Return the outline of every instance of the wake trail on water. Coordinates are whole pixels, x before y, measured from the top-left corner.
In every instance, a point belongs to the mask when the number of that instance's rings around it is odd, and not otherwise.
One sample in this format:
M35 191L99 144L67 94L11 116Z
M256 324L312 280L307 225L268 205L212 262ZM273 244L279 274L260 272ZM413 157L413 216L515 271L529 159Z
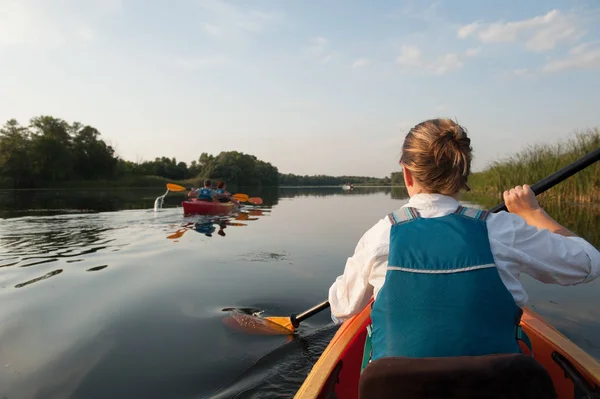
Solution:
M259 358L256 362L243 371L222 387L202 395L198 399L253 398L270 398L293 397L303 382L313 366L339 327L335 325L329 325L301 337L295 336L293 340Z

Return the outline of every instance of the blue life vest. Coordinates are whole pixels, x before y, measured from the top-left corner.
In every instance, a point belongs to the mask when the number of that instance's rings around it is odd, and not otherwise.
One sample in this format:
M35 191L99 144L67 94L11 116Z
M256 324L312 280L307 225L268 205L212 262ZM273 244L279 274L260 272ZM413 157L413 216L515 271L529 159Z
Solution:
M204 187L200 189L198 193L198 199L212 201L213 196L214 192L213 190L209 188Z
M372 307L372 359L397 356L412 357L438 357L471 356L504 353L520 353L517 341L522 312L501 279L491 252L485 219L489 213L481 210L460 207L453 213L442 217L430 218L421 218L415 208L404 208L388 216L392 222L387 272L384 283Z
M218 194L225 194L225 190L221 189L217 189L215 192Z

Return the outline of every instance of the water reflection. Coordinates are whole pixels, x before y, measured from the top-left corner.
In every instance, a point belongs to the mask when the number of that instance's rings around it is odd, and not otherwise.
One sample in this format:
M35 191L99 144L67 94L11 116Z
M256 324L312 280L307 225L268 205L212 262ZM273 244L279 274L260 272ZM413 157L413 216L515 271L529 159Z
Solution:
M22 283L15 285L15 288L20 288L31 284L42 280L47 279L58 274L62 273L63 271L62 269L58 269L44 275Z
M0 398L53 397L143 397L148 399L170 397L292 397L335 330L326 311L301 324L296 337L266 336L237 331L224 324L222 308L259 308L271 315L290 315L321 302L331 282L343 271L345 261L364 232L383 216L405 203L407 194L404 188L356 188L350 192L332 188L247 188L234 191L264 198L263 207L249 207L227 217L184 216L180 205L184 195L169 193L161 212L153 212L154 201L164 188L105 192L62 191L63 198L54 198L55 192L0 195L3 218L0 223L0 353L4 366L0 367ZM585 286L561 287L524 281L534 308L590 354L600 358L598 281ZM565 204L547 210L569 228L598 244L598 208ZM489 207L496 204L466 197L467 202ZM101 212L119 209L129 209L122 212Z
M263 216L265 212L270 212L270 209L256 206L243 206L240 210L228 215L196 215L190 216L196 220L181 224L176 231L169 234L166 239L177 241L180 238L188 231L192 230L208 237L212 237L214 233L222 237L226 236L225 230L228 226L241 227L248 224L234 221L255 221L259 220L259 216ZM189 215L186 220L190 219Z

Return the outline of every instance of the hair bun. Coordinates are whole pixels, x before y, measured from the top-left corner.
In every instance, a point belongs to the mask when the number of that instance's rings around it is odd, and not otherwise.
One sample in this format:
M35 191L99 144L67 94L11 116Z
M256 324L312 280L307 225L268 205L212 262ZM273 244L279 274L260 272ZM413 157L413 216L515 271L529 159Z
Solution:
M453 121L448 119L433 119L418 124L408 133L403 146L402 162L413 174L422 186L431 192L436 192L446 194L453 194L465 187L470 170L470 166L472 158L470 141L464 128Z

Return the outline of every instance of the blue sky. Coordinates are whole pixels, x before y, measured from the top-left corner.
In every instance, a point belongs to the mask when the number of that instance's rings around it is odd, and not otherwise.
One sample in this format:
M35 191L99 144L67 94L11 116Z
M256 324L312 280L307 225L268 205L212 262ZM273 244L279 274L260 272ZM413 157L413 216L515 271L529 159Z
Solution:
M385 176L399 168L397 164L403 138L409 128L422 120L440 116L456 119L468 129L475 150L474 170L480 170L492 161L517 151L529 144L560 141L576 130L600 126L600 3L593 0L553 1L350 1L308 0L248 1L184 0L162 1L122 0L0 0L0 121L14 117L24 124L33 116L47 114L96 126L124 159L139 161L165 155L189 162L204 152L215 154L226 149L247 152L274 164L283 173Z

